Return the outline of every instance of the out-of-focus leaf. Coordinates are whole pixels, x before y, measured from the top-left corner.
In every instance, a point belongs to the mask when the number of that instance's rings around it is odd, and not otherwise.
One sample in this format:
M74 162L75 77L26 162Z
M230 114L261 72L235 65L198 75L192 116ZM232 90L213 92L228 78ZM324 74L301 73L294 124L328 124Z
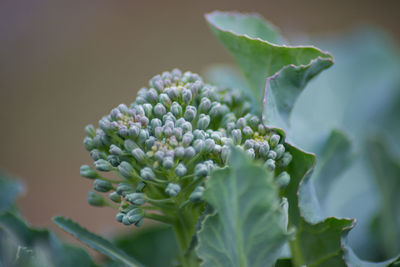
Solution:
M377 216L375 222L379 236L376 238L380 238L380 246L382 249L381 253L386 257L392 256L400 252L400 209L399 205L400 201L400 160L391 155L383 143L380 140L376 139L375 140L371 140L367 143L368 157L371 168L375 176L375 180L380 192L381 207Z
M278 259L275 265L275 267L292 267L294 266L291 261L291 259Z
M105 239L88 231L88 230L82 227L78 224L70 219L59 216L53 218L53 221L62 229L67 232L71 234L78 239L94 249L125 266L139 267L143 265L133 258L129 256L124 252Z
M265 122L271 127L286 128L288 119L294 103L308 81L324 69L332 65L333 61L332 56L314 47L302 47L279 45L281 38L272 25L257 15L223 12L216 12L206 14L207 21L217 37L231 53L237 62L247 81L253 98L255 111L261 113L262 109Z
M247 95L249 95L250 91L247 84L245 79L240 71L235 67L231 65L227 64L215 64L208 67L205 71L203 75L206 81L219 87L223 89L239 89L243 91Z
M58 266L63 267L86 266L95 266L95 265L88 253L81 248L66 244L60 241L50 230L30 228L23 220L13 213L7 212L0 216L0 228L3 228L6 234L11 236L13 238L6 238L2 240L3 246L7 246L8 251L3 254L0 254L1 258L9 262L5 266L9 266L10 262L16 266Z
M174 233L171 227L159 226L154 226L130 233L120 235L115 239L113 243L128 254L149 267L172 267L175 258L178 254L179 250Z
M323 204L326 196L327 196L332 185L347 168L352 161L355 154L353 150L353 145L347 136L341 131L336 129L331 131L331 133L325 143L317 153L318 159L312 178L314 183L317 195L319 201Z
M197 254L203 261L202 266L211 266L215 267L222 266L273 266L285 242L288 238L288 234L284 228L284 215L281 209L277 186L273 180L273 174L252 162L241 151L232 150L230 167L214 171L207 183L207 188L204 193L204 199L215 208L216 213L207 216L198 235L199 244L197 250Z
M14 202L18 196L22 193L23 189L23 186L21 182L17 180L12 178L0 170L0 213L4 212L8 210L13 206Z

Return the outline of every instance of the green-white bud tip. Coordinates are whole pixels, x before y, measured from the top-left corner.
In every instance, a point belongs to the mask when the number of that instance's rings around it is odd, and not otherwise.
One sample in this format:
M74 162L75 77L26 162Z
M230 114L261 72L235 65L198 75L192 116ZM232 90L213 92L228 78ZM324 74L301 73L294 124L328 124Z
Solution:
M240 129L235 129L233 130L232 130L231 134L233 139L233 143L236 145L242 144L241 143L242 139L242 133Z
M85 137L83 142L86 150L91 151L94 147L94 143L92 138L90 137Z
M129 202L134 205L138 205L138 206L142 205L147 202L146 201L144 193L130 193L125 196L125 199Z
M207 129L207 128L210 123L210 117L209 115L201 114L200 114L197 124L197 128L200 129L204 130Z
M135 158L137 162L144 164L146 160L146 156L142 149L138 148L136 148L132 150L132 154L134 158Z
M285 167L289 165L292 160L292 156L289 152L285 152L279 162L281 167Z
M276 167L275 162L273 159L268 159L264 164L264 165L268 170L273 171L275 168Z
M96 179L94 182L94 189L99 192L107 192L113 188L112 184L110 182L100 179Z
M196 108L193 106L189 106L191 105L187 106L184 114L184 119L188 121L192 121L196 116L197 112Z
M140 172L140 176L145 180L153 180L155 177L155 175L153 171L150 167L144 167Z
M201 201L202 199L203 193L205 189L203 186L197 186L194 191L193 191L189 197L190 201L194 202L196 203Z
M169 196L173 197L175 196L180 192L181 188L179 184L171 183L169 183L166 188L165 191Z
M87 165L82 165L80 168L80 175L83 177L90 179L94 179L98 177L98 174L94 169Z
M162 162L162 166L166 169L171 169L173 166L174 165L174 161L172 157L164 157Z
M112 169L112 165L107 161L103 159L99 159L94 162L94 165L97 170L107 172L111 170Z
M274 147L278 144L280 140L280 136L276 134L275 134L271 136L269 142L272 147Z
M113 144L110 146L109 153L111 154L116 155L120 155L124 152L119 147Z
M123 213L119 213L121 212L117 213L116 217L116 221L122 223L123 219L123 217L126 215Z
M287 172L283 171L285 172L280 173L276 179L276 183L282 188L287 186L290 182L290 176Z
M285 151L285 148L283 144L279 144L275 147L274 151L276 152L276 158L278 158L278 159L282 157Z
M277 153L275 151L271 150L267 153L267 158L272 159L273 159L273 160L277 158Z
M200 163L199 163L195 166L194 175L197 177L204 177L208 175L209 169L208 169L206 164Z
M91 124L87 125L85 128L85 132L88 137L94 137L96 130L95 132L95 127Z
M88 203L92 206L103 207L101 206L106 206L107 204L106 200L101 196L95 192L93 191L89 191L87 195L87 199Z
M124 161L119 164L118 169L119 173L124 177L128 179L132 177L134 170L130 163Z
M180 163L179 163L175 169L175 174L180 177L184 176L185 174L186 176L187 170L187 169L184 164Z
M162 116L166 114L166 109L164 105L160 103L157 103L156 106L155 106L153 111L155 115L156 116L160 118L162 118Z
M121 202L121 198L119 194L117 192L113 192L109 194L109 196L110 200L111 200L116 203L120 203Z
M118 184L116 191L118 195L123 196L123 197L127 194L133 192L134 192L134 190L129 184L125 183L122 183Z

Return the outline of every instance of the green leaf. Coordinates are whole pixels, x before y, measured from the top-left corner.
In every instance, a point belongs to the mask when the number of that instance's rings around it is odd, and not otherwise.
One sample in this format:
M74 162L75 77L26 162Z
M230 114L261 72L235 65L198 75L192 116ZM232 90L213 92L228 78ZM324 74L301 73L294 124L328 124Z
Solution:
M23 186L21 182L11 177L0 170L0 213L4 212L10 209L13 205L17 197L21 194L23 190Z
M347 168L351 163L355 155L352 144L348 137L340 130L334 129L331 133L326 141L317 153L318 157L318 161L312 177L316 190L317 196L320 202L323 203L332 185Z
M217 37L230 52L236 60L248 83L255 105L255 109L259 114L263 110L264 119L267 124L274 127L284 128L287 124L288 117L298 96L308 81L320 72L333 64L332 56L313 47L300 47L283 45L278 43L281 39L272 25L257 15L223 12L216 11L206 15L207 22Z
M206 216L202 228L198 233L198 243L197 254L203 261L202 266L253 266L251 267L273 265L277 259L284 243L288 238L288 234L284 228L284 215L280 205L277 185L273 182L273 174L249 160L241 151L232 150L230 167L214 171L208 181L204 195L204 199L215 208L216 213Z
M53 217L53 220L60 228L69 233L87 245L114 260L126 266L134 266L132 267L140 266L144 266L133 258L129 256L124 252L118 248L114 246L111 242L101 237L90 232L89 231L70 219L65 218L61 216Z
M132 233L127 233L117 236L113 243L127 254L135 258L147 266L152 267L173 267L173 262L179 251L174 233L171 227L159 226L153 226L151 227L145 228L140 231L135 231ZM154 254L156 250L157 252L156 257Z
M374 174L375 180L380 192L380 197L381 207L377 216L375 224L379 234L376 238L380 239L381 252L386 257L390 257L399 253L400 251L400 209L398 204L400 203L400 159L396 158L389 152L385 144L378 138L372 139L367 142L368 157L371 168Z
M82 248L63 243L50 231L45 229L38 229L29 227L23 219L10 212L0 215L0 229L3 228L7 234L2 238L4 247L7 247L7 252L2 256L0 252L0 258L9 263L15 261L16 266L58 266L62 267L79 266L95 266L95 265L88 253L84 250Z

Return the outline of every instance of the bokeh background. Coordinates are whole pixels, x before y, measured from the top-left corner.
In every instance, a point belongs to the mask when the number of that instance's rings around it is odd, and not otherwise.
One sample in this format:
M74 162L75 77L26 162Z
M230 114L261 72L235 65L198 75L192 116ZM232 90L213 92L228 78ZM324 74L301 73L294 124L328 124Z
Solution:
M50 217L62 214L73 218L97 233L108 233L124 228L114 220L115 213L112 209L90 207L86 202L86 195L92 183L80 177L79 168L81 164L92 163L82 144L85 124L95 123L112 108L121 103L130 103L134 100L136 93L153 75L175 67L200 73L211 63L234 62L210 31L203 18L204 13L217 9L257 12L280 27L285 36L294 38L313 35L327 35L344 31L359 24L370 24L381 27L390 33L396 40L400 42L400 24L399 19L400 1L343 1L249 1L120 1L98 0L94 1L14 0L1 0L0 8L0 167L24 180L26 187L26 194L19 202L23 214L32 225L53 227Z

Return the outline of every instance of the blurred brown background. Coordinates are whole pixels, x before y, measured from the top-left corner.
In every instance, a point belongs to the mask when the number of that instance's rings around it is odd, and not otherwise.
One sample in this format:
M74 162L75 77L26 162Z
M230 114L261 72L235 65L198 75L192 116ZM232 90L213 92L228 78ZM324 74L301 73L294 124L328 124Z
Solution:
M229 1L112 1L108 0L80 1L28 0L24 1L2 0L0 4L0 167L24 179L27 186L26 195L20 201L22 212L31 223L38 226L52 226L50 217L62 214L73 218L96 232L107 232L124 228L114 221L115 212L106 208L93 208L86 204L86 194L93 182L80 178L79 165L93 162L81 144L84 136L83 128L86 124L95 123L113 107L123 102L129 104L134 100L137 90L146 83L153 75L175 67L200 73L210 63L232 62L231 58L210 32L203 18L203 14L215 9L257 12L281 28L286 36L305 34L326 34L330 32L339 32L361 23L368 23L383 27L400 41L400 27L399 19L400 1Z

